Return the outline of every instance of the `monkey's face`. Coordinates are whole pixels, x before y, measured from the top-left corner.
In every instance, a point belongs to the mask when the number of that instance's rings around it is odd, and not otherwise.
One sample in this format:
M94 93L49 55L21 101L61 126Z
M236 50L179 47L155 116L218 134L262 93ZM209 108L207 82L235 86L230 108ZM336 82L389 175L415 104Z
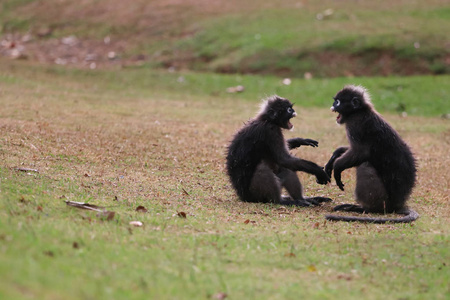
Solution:
M354 113L358 111L361 107L362 99L362 95L348 88L344 88L344 89L337 93L334 98L333 96L334 102L330 110L339 114L336 119L337 124L344 124L349 116Z
M290 120L297 115L297 114L293 108L293 104L289 100L282 98L278 98L270 104L271 115L273 122L282 128L290 130L294 127Z
M263 103L261 111L259 115L261 119L266 120L284 129L290 130L294 127L289 120L297 115L293 108L293 104L288 100L277 96L274 96Z
M335 101L334 102L330 109L331 109L332 112L334 112L338 113L338 116L336 117L336 121L338 124L342 124L344 120L343 119L342 114L338 112L339 107L341 104L341 100L337 98L334 98Z
M286 123L284 127L283 126L281 127L289 130L292 130L294 127L292 123L291 124L290 119L296 116L297 114L293 108L292 109L292 106L286 108L286 116L287 120Z

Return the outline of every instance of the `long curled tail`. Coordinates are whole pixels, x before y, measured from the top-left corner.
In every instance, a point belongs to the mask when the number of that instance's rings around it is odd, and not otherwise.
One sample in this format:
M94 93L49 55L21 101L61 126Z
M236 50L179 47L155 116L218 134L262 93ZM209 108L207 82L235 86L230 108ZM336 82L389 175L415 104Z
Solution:
M335 221L355 222L370 223L382 224L387 223L409 223L414 221L418 219L420 215L415 211L411 209L397 213L405 215L406 216L399 218L377 218L348 216L334 215L325 215L326 220Z

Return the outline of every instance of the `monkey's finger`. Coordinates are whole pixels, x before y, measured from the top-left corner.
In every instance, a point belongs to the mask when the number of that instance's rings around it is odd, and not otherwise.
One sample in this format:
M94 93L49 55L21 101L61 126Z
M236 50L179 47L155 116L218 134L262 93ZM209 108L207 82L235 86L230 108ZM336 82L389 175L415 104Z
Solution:
M330 198L324 197L320 197L319 200L319 202L322 202L320 203L325 202L330 202L334 201Z
M330 183L331 181L331 177L332 176L328 175L324 170L325 178L326 183Z
M333 200L327 197L319 197L321 196L318 197L308 198L308 201L313 202L310 200L313 200L317 202L318 203L328 202L332 202Z
M304 200L297 200L296 203L297 206L305 207L309 207L313 205L308 201L303 199Z
M331 181L329 180L321 180L317 179L316 182L317 183L323 185L325 185L329 183Z
M318 147L318 141L310 139L305 139L306 144L313 147Z
M330 161L325 165L324 170L328 177L331 177L333 168L333 162Z
M311 199L311 198L307 200L308 202L315 206L320 206L320 203L314 199Z

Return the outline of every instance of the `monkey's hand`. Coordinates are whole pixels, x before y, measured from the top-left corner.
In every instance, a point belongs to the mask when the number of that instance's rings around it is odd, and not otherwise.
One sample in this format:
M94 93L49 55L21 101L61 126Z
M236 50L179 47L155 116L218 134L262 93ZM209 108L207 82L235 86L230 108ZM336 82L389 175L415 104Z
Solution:
M330 159L327 164L326 164L324 169L326 174L330 177L331 177L333 168L334 160L332 159Z
M340 189L340 190L344 191L344 185L341 180L341 174L340 172L336 172L336 171L335 169L334 177L337 185Z
M315 147L318 147L318 141L310 139L303 139L304 144L303 145Z
M321 167L319 172L315 174L316 176L316 182L320 184L326 184L330 182L331 182L331 180L330 178Z
M327 175L331 177L332 171L334 166L334 162L345 153L348 149L348 147L340 147L334 151L331 157L328 162L325 166L325 171L327 174Z
M297 138L293 138L288 140L287 141L289 149L292 149L297 148L303 145L307 146L318 147L318 142L314 140L310 139Z

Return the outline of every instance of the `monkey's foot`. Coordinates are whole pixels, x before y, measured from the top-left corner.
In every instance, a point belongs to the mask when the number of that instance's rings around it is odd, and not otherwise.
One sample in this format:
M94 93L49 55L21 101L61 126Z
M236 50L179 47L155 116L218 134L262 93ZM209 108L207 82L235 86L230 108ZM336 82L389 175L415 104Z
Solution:
M320 206L322 202L328 202L332 201L332 199L324 197L314 197L310 198L307 198L306 201L307 201L313 205L318 206Z
M295 205L304 207L317 206L321 206L319 205L321 204L316 201L309 199L300 199L295 201L298 203Z
M322 197L318 196L319 197L314 197L308 198L306 199L310 202L315 201L319 203L327 202L331 202L334 201L330 198L326 197Z
M310 199L301 199L293 200L291 197L287 196L282 196L282 198L280 202L280 204L285 205L292 205L304 207L309 207L315 205L320 205L320 204L316 202L316 204L312 202L310 202Z
M341 204L343 205L339 205L333 208L333 211L346 211L351 212L364 213L365 211L361 206L352 204Z

